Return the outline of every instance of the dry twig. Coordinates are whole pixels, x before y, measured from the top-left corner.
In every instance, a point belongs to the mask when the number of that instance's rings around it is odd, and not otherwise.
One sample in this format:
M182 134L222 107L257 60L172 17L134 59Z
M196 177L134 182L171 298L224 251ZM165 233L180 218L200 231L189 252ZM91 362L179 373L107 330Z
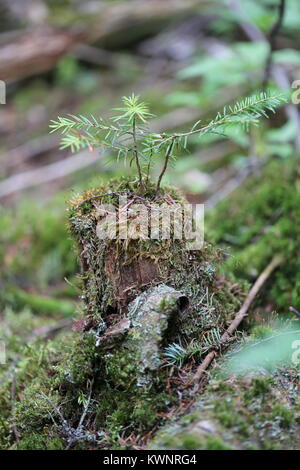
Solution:
M220 343L223 344L229 341L232 335L246 316L249 308L259 291L271 274L279 265L284 259L280 256L275 256L273 259L257 279L252 287L249 292L242 306L238 312L235 318L223 335L222 335ZM204 360L197 369L197 370L193 377L194 388L194 392L198 392L200 381L204 373L211 363L215 357L217 353L214 349L206 356Z

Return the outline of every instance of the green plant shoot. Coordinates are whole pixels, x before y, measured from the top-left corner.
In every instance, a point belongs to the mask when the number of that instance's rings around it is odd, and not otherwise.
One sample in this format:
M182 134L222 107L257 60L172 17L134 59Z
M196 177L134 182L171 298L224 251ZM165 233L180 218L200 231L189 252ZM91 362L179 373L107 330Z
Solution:
M106 148L115 153L118 159L122 158L125 162L129 160L131 165L134 161L136 168L140 187L147 185L149 175L154 158L163 156L163 165L156 184L158 193L161 182L171 160L182 151L187 148L188 140L191 136L196 135L200 138L205 135L215 133L224 135L228 126L241 126L248 131L250 125L258 125L259 119L263 117L267 118L269 112L275 112L276 108L287 100L281 95L262 92L256 95L248 97L231 106L225 106L223 110L217 113L216 117L207 123L197 121L190 129L185 132L171 134L167 133L152 133L149 129L149 121L153 116L149 111L147 104L134 95L122 98L123 106L114 109L118 114L107 120L93 116L74 115L70 114L66 117L58 117L58 121L52 120L50 126L52 132L59 131L62 135L60 149L70 148L72 152L87 148L92 151L96 148Z

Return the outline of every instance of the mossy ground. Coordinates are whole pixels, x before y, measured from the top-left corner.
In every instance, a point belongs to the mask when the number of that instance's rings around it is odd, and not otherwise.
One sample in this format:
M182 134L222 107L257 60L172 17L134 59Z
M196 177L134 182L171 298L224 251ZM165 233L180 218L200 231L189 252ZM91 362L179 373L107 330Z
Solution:
M199 449L216 450L239 449L256 450L263 449L267 450L276 449L299 449L300 411L299 379L300 375L299 369L290 365L288 369L280 369L272 374L264 375L260 374L236 377L218 373L213 374L204 394L195 404L192 411L174 424L168 425L159 432L150 447L156 449Z
M209 240L221 247L228 253L227 262L222 265L222 273L233 282L237 281L247 287L263 270L275 255L283 255L284 261L265 285L263 291L255 300L257 314L251 317L250 324L254 325L252 334L247 341L261 342L274 333L274 325L278 325L282 334L282 328L296 328L297 320L288 316L288 307L292 304L295 308L300 309L298 256L300 244L299 220L300 210L299 166L296 160L274 160L266 165L259 174L253 177L214 210L207 218L207 236ZM173 426L167 427L158 434L151 447L162 449L185 449L187 445L199 449L299 449L299 416L300 408L299 385L299 370L291 362L291 348L288 363L285 351L277 350L278 346L267 352L274 357L275 365L263 375L253 372L240 377L231 375L213 374L212 379L203 396L197 403L192 414L188 414ZM273 309L278 313L270 321L270 313ZM280 356L284 364L278 363Z

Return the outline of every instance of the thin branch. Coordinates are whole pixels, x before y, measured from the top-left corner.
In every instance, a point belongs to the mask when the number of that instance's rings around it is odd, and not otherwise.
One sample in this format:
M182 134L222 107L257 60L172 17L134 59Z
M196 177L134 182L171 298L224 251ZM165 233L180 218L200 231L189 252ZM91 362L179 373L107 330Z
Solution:
M239 121L235 120L231 121L231 119L245 112L254 106L260 105L269 101L273 98L276 99L281 97L279 95L269 96L264 95L257 99L253 103L243 102L239 108L232 109L230 112L223 116L217 118L211 121L206 125L202 127L195 129L182 133L178 133L165 138L164 143L165 143L175 138L180 138L189 137L196 134L209 132L209 131L217 126L221 126L225 124L233 122L237 124ZM249 118L249 122L253 122L254 118Z
M117 194L128 193L128 190L122 190L118 191L115 191L104 193L97 195L95 195L85 199L78 204L77 208L81 207L83 205L88 202L107 196L109 196Z
M70 318L66 318L62 319L55 323L47 326L43 326L33 331L33 332L27 339L28 343L29 342L33 341L38 338L42 338L45 340L58 334L62 329L70 327L73 323L75 318L71 317Z
M89 395L85 405L78 424L76 428L73 428L64 417L59 408L52 402L50 398L43 393L39 393L38 396L48 402L59 417L61 421L61 424L64 430L68 437L68 443L64 450L68 450L78 441L88 438L89 433L83 430L83 424L87 414L91 401L93 386L94 381L92 379L89 383Z
M227 0L229 9L234 13L237 22L250 40L253 42L260 41L268 42L267 38L259 28L254 24L250 23L245 17L240 3L236 0ZM275 82L279 88L285 91L290 91L290 81L286 70L278 64L274 65L271 64L271 73ZM300 127L300 114L296 105L289 103L284 106L286 117L292 121L298 130ZM295 140L295 148L300 151L300 133L297 133Z
M175 139L176 138L172 137L173 140L171 142L169 146L166 154L163 168L159 176L157 184L156 193L158 193L160 188L161 181L167 169L169 161L169 159L171 155L175 141Z
M84 407L82 415L81 415L79 423L75 431L74 435L71 434L69 441L66 447L65 446L65 450L69 450L76 441L80 440L85 437L82 433L83 429L82 429L84 421L88 411L90 405L94 380L90 380L90 389L88 398L86 403Z
M136 135L136 119L134 116L133 120L132 131L134 145L133 152L135 160L138 173L139 181L140 186L144 185L143 184L141 169L139 161L138 150L137 140Z
M218 190L213 193L212 196L208 197L204 202L206 210L210 210L214 208L218 203L226 198L243 184L247 180L249 176L253 174L257 171L263 166L267 164L271 160L268 158L260 158L255 165L248 164L247 166L238 172Z
M269 54L266 63L265 70L265 74L263 84L263 89L265 89L269 80L271 71L272 61L272 55L275 49L276 43L276 37L281 29L285 12L285 4L286 6L285 0L280 0L278 8L278 16L277 20L273 26L270 33L268 38L270 47Z
M231 338L232 335L247 315L248 310L253 301L263 285L269 277L274 270L282 263L283 259L281 256L275 256L269 264L265 269L260 275L250 290L242 306L238 312L235 318L222 336L220 343L222 344L228 342ZM200 381L204 373L211 363L216 356L217 352L213 350L206 356L204 360L197 369L197 370L193 377L194 389L194 393L198 391L199 387Z
M90 389L88 399L85 406L78 425L77 427L77 430L79 430L82 426L86 416L91 400L92 393L94 380L92 379L90 382Z
M60 410L52 401L49 397L42 392L41 392L37 394L37 396L43 399L49 404L50 404L59 417L63 426L66 426L71 429L68 424L66 420L62 414Z
M9 169L33 158L50 151L54 150L57 146L57 140L56 136L45 136L36 138L8 151L7 153L3 155L1 163L5 169Z

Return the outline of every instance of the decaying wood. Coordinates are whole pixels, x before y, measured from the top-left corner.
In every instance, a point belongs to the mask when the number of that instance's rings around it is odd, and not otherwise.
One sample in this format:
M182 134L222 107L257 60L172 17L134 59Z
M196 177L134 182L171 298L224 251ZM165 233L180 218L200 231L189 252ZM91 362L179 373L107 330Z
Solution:
M70 328L74 321L73 317L68 317L70 318L65 318L53 324L40 327L32 332L27 339L28 343L35 340L39 338L44 340L55 337L60 331L66 328Z
M300 318L300 312L297 310L292 306L290 306L289 309L291 312L295 314L298 318L299 320Z
M214 187L211 196L204 200L206 210L212 209L220 202L225 199L233 192L237 189L247 180L249 176L254 174L258 170L270 160L267 158L261 158L253 165L249 164L244 168L237 172L233 164L232 167L234 170L234 175L221 184L219 188L215 188L218 186L218 177L214 176L213 180L215 181ZM230 176L230 166L226 172ZM248 160L252 159L248 156ZM219 171L217 169L215 173Z
M249 292L242 306L238 312L235 318L228 328L222 336L220 342L220 344L226 343L230 340L232 335L247 315L248 310L253 301L261 288L266 281L274 270L282 263L283 259L281 256L275 256L269 264L257 279L252 287ZM204 360L197 369L197 370L193 377L193 382L195 385L194 392L197 392L199 388L199 383L204 373L211 363L217 354L217 352L213 350L206 356Z
M159 270L157 265L153 259L138 259L138 258L131 263L126 264L124 259L119 259L117 263L113 249L107 256L105 264L107 273L114 292L114 297L118 305L126 307L130 301L134 299L136 290L138 287L143 286L150 285L151 283L159 280Z

